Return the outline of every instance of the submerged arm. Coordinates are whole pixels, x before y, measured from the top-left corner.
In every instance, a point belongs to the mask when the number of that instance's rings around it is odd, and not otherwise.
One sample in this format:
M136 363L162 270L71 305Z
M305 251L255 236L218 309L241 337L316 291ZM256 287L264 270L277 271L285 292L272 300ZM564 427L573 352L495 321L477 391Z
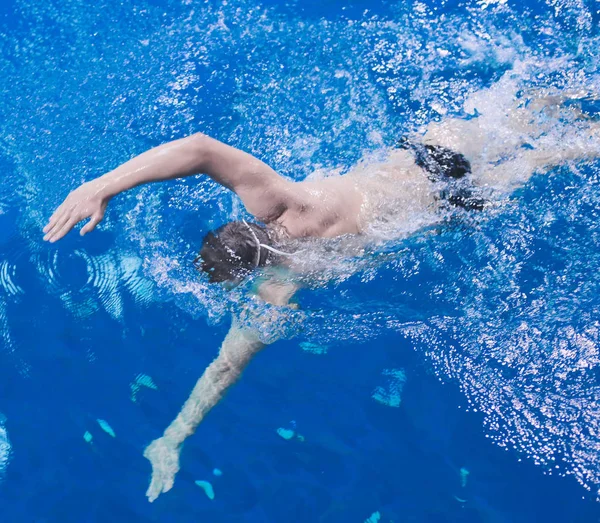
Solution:
M152 463L152 476L151 483L146 494L150 502L154 501L161 493L166 492L172 488L175 476L179 469L179 456L184 440L195 432L196 428L208 413L223 397L226 392L238 379L255 354L265 347L265 343L261 342L257 331L247 327L243 327L234 319L217 357L206 369L198 381L177 417L166 429L163 436L154 441L145 449L144 456ZM280 292L274 292L274 287L269 285L269 297L278 305L285 304L297 288L292 284L279 284ZM259 294L263 296L260 289Z
M209 411L221 400L228 388L236 382L254 355L264 347L254 332L241 328L234 321L222 345L218 356L206 369L196 384L181 411L165 431L162 437L152 442L145 450L144 455L152 463L152 479L146 494L150 502L154 501L161 493L166 492L172 488L175 476L179 469L179 456L184 440L193 433Z
M186 138L170 142L154 148L141 154L100 177L85 183L70 193L63 203L57 208L44 229L45 239L53 242L63 237L79 222L87 218L92 218L81 230L82 235L92 230L102 219L109 200L115 195L142 184L173 179L203 173L222 185L239 194L244 201L244 194L268 191L271 187L280 185L284 180L266 164L249 154L213 139L203 134L196 134Z

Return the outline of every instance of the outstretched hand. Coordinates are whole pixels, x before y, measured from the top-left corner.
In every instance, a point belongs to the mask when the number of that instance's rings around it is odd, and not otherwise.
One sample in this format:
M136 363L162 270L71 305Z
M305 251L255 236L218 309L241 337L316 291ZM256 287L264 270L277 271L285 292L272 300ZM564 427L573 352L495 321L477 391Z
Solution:
M95 181L91 181L83 184L79 187L71 192L60 206L56 210L43 230L45 234L44 240L54 242L62 238L78 223L86 218L90 218L89 222L81 229L80 233L82 236L93 230L102 219L110 197L105 196L102 191L102 187Z
M179 469L179 459L180 447L171 442L163 437L153 441L144 451L144 456L152 463L152 476L150 485L146 493L149 501L153 502L161 493L165 493L173 487L175 476Z

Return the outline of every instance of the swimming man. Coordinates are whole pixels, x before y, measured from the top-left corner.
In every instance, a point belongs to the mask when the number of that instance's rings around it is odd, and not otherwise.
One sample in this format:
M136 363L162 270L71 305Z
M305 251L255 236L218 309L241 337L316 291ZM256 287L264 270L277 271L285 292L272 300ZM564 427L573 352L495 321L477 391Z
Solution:
M497 125L484 125L485 113L469 120L450 119L431 125L421 138L400 140L381 162L362 162L344 176L328 176L296 182L285 179L257 158L202 134L197 134L156 147L128 161L114 170L75 189L52 215L44 230L46 240L53 242L63 238L78 222L90 218L81 230L82 236L92 231L103 218L108 202L116 195L141 184L167 180L203 173L239 196L246 209L259 223L242 221L230 222L207 234L196 262L211 282L237 283L256 269L288 264L287 240L307 238L330 238L347 235L368 237L382 233L377 224L388 222L391 213L395 223L412 223L413 230L420 225L414 217L426 211L430 217L446 208L477 212L487 206L485 189L503 187L508 191L523 184L534 171L544 170L568 160L598 157L600 136L597 126L566 130L562 149L546 139L549 124L538 117L549 102L513 100L510 106L500 107L497 112L506 132L499 140ZM234 319L217 358L207 367L179 414L160 437L147 447L144 454L152 463L152 479L147 494L150 501L171 489L177 472L182 444L240 375L253 356L266 345L252 328L243 327ZM295 284L274 279L259 286L258 295L273 305L285 307L297 288Z

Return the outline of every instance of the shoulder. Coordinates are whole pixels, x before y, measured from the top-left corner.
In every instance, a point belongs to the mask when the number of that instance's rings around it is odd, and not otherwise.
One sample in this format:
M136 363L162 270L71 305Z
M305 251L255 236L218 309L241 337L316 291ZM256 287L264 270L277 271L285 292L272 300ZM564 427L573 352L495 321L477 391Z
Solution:
M236 192L242 201L248 212L254 216L260 221L266 224L271 223L277 220L287 211L296 204L293 204L297 198L297 184L279 176L259 184L245 184L238 187Z

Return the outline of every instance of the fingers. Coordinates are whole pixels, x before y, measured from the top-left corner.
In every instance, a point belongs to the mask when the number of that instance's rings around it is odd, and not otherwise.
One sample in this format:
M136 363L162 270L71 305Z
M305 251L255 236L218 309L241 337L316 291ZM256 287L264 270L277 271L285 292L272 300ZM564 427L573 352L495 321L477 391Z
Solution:
M145 495L148 497L149 502L153 502L158 498L160 494L168 492L173 487L174 481L174 476L166 477L162 474L156 473L156 476L152 478L151 483Z
M152 474L151 481L146 493L149 502L156 500L163 490L163 478L164 474L161 472L159 464L156 461L156 454L161 440L159 439L153 441L144 451L144 455L150 462L152 466Z
M152 474L151 481L146 493L149 502L152 502L158 498L161 493L165 493L173 488L175 475L179 468L177 459L174 459L172 454L173 450L166 446L163 439L159 438L150 444L144 451L144 456L151 462L152 468Z
M67 202L65 199L62 204L57 207L54 212L49 219L49 223L56 219L57 217L65 211Z
M80 221L86 217L78 214L74 215L67 211L63 211L62 213L53 215L48 224L44 229L45 235L43 239L52 243L62 238ZM80 233L82 236L93 230L103 218L103 212L96 212L91 218L87 224L81 229Z
M58 216L51 227L49 227L44 237L44 240L49 241L53 238L56 234L64 225L71 218L71 214L69 212L65 212Z
M148 497L149 502L156 500L162 491L162 486L160 481L158 477L152 479L151 483L145 495Z
M157 469L153 467L152 477L150 485L146 493L147 499L151 502L155 501L160 495L160 494L168 492L173 487L174 481L174 476L163 473L158 471Z
M172 489L174 482L175 476L173 475L169 475L168 477L163 480L162 494L163 493L165 493Z
M48 221L47 225L44 227L43 232L46 233L50 232L56 225L58 221L62 219L68 213L67 209L64 204L55 211Z
M49 236L48 241L51 243L53 243L65 236L80 220L80 218L76 216L69 216L62 226L57 226L52 232Z
M48 222L43 229L43 233L48 233L54 226L56 222L62 214L63 213L58 211L61 209L57 209L49 219Z
M93 230L102 219L104 217L100 214L94 214L87 224L81 229L80 234L82 236Z

